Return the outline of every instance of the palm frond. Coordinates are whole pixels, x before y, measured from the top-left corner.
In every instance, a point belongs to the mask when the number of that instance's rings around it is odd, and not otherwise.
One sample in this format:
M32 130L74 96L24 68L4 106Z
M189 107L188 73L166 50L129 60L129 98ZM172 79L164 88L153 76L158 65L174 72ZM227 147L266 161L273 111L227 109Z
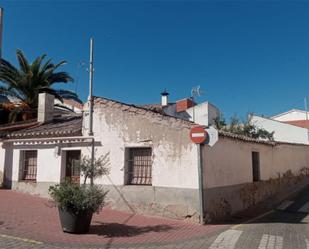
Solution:
M79 103L81 104L83 103L76 93L70 90L60 89L56 90L55 90L62 98L66 99L70 99L74 100Z
M67 83L73 81L73 78L67 73L62 71L56 72L57 69L67 63L66 61L62 61L56 64L52 63L51 59L46 60L46 54L37 57L30 65L25 56L21 50L16 51L19 67L19 68L14 67L11 63L3 59L0 59L0 80L4 86L0 88L0 93L1 93L13 96L23 101L31 108L37 108L38 102L38 94L41 92L46 92L51 94L61 101L62 101L62 97L69 98L80 101L77 94L66 90L62 92L51 88L52 85L56 83Z
M42 87L39 89L39 93L44 93L42 92L48 93L52 95L57 99L62 102L63 102L63 100L62 96L58 94L57 90L51 89L53 88L46 87Z
M61 83L59 82L66 83L75 81L73 79L68 73L64 72L56 72L58 73L54 73L49 76L47 80L50 84L51 85L55 83Z
M57 64L53 66L53 70L55 70L61 66L65 65L66 64L68 63L64 60L62 61Z
M24 55L22 51L18 49L16 53L17 54L17 58L21 69L23 72L23 73L28 74L30 70L30 68L29 64Z

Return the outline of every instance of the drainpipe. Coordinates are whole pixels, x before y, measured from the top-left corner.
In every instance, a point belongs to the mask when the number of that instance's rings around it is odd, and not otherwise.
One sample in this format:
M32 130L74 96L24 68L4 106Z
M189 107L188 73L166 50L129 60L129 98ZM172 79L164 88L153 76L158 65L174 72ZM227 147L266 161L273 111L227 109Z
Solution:
M199 193L199 206L200 220L200 224L204 225L205 224L204 217L204 204L203 187L203 170L202 155L202 151L203 145L199 144L197 144L197 150L198 168L198 175Z

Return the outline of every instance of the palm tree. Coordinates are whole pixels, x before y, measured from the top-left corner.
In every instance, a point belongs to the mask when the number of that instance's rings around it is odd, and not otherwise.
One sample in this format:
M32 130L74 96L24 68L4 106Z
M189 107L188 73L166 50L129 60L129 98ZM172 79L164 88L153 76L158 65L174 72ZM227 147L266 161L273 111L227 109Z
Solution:
M54 72L60 67L67 63L63 60L57 64L53 64L50 59L43 63L46 56L45 54L36 58L30 65L21 50L17 50L16 54L19 65L19 68L14 67L11 63L3 59L0 59L0 81L3 83L0 87L0 94L17 98L21 103L32 111L38 108L38 94L42 92L46 92L51 94L61 101L63 97L79 100L77 95L75 93L68 90L57 90L52 88L53 85L57 83L67 83L73 81L72 77L67 72Z

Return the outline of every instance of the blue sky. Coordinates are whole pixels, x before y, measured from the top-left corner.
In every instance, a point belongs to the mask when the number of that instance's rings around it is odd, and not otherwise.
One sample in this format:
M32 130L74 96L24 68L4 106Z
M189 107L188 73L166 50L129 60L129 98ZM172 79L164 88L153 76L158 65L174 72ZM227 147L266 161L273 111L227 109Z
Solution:
M0 1L5 12L4 17L3 57L16 64L15 52L18 47L32 60L37 56L45 53L56 62L64 59L69 62L63 69L69 72L75 79L75 83L65 87L74 90L85 100L88 92L88 80L87 65L82 67L80 62L89 63L89 39L92 35L95 40L95 58L94 91L95 95L109 97L123 102L139 104L160 102L160 92L165 88L169 90L171 102L189 96L192 87L200 85L205 92L197 102L208 100L220 108L226 117L236 114L243 116L250 112L267 115L272 115L293 108L303 108L303 98L309 94L309 2L257 1L200 1L196 2L188 1L85 1Z

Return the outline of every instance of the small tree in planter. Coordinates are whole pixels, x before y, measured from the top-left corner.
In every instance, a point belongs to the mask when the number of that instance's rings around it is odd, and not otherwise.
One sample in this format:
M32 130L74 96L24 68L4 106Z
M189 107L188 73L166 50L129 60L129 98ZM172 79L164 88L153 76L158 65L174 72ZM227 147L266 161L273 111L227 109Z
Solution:
M84 177L84 183L81 185L74 183L68 179L61 183L49 188L49 193L51 197L55 202L58 207L61 224L64 232L75 233L87 233L89 230L93 213L98 212L103 208L107 191L104 191L102 187L95 185L86 185L87 178L91 178L93 179L100 176L109 174L109 154L102 156L97 159L94 159L93 166L90 158L86 156L81 159L79 163L79 166L81 173Z
M86 156L82 157L78 166L80 170L81 174L84 178L84 180L83 184L86 184L88 178L89 179L94 179L101 176L110 174L109 173L109 169L110 171L109 164L109 153L104 154L106 155L101 156L93 161L93 168L92 165L92 161L90 157Z

